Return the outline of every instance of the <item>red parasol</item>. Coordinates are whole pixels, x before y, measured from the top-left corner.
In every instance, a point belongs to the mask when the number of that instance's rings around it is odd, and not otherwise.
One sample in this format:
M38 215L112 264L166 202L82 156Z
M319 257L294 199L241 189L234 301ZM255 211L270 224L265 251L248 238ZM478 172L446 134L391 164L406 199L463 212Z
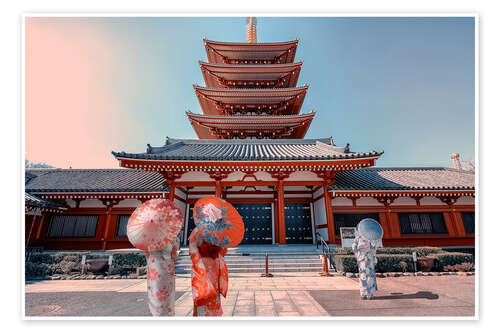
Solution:
M156 251L165 247L174 240L182 226L182 213L177 204L167 199L150 199L135 209L128 222L127 229L128 240L137 248L146 251Z
M217 197L205 197L198 200L193 208L194 214L194 221L200 233L207 243L219 246L223 248L233 247L238 245L242 241L244 233L244 224L242 218L235 208L231 204L224 200Z

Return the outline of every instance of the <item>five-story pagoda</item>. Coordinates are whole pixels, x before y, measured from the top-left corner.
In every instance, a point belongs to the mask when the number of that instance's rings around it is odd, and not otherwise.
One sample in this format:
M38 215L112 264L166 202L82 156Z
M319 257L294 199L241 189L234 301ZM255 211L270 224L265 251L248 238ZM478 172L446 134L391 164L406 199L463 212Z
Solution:
M145 153L112 152L122 167L162 173L169 190L165 195L179 204L185 213L184 242L194 226L190 207L201 197L211 195L225 198L235 206L243 217L245 224L244 244L297 243L313 243L317 234L330 243L335 241L331 195L327 187L335 182L335 175L339 172L372 166L382 152L353 153L348 147L336 146L331 138L321 139L303 139L316 113L299 114L308 86L296 87L302 64L293 62L298 41L274 43L257 43L256 18L247 18L247 34L245 43L219 42L204 40L208 61L199 63L207 87L193 86L203 114L186 113L199 139L189 140L167 138L165 145L158 147L148 146Z

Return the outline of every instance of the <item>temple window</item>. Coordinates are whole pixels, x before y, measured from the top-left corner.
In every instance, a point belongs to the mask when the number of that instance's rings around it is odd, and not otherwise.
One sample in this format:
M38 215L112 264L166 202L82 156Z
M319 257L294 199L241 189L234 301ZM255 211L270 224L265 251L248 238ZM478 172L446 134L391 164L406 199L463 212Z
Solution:
M69 237L81 237L90 238L95 237L98 219L98 215L54 215L51 220L49 228L48 237L66 238Z
M335 234L340 236L340 227L356 227L361 220L365 218L371 218L379 221L379 213L367 213L363 214L355 213L334 213L334 218Z
M118 238L127 238L127 226L130 215L119 215L117 221L115 233L115 237Z
M399 213L398 215L401 234L448 234L444 218L442 213Z
M461 214L466 234L474 234L475 232L475 212L462 212Z

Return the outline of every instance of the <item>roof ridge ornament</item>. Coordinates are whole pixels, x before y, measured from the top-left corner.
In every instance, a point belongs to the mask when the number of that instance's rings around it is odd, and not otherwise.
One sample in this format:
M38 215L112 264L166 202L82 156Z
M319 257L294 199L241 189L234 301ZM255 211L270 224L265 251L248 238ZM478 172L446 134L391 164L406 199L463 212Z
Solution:
M257 34L256 27L257 21L255 17L247 17L246 20L246 42L249 43L257 43Z

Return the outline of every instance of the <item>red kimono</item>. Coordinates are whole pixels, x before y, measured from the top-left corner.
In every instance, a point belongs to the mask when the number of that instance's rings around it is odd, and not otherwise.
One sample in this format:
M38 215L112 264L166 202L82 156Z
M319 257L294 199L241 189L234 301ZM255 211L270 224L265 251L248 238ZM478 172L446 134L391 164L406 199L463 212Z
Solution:
M228 250L218 246L212 245L204 241L196 227L192 232L189 238L189 250L192 263L192 292L194 304L193 316L222 316L223 313L221 305L220 294L226 297L228 286L228 273L226 264L224 260L224 256Z

